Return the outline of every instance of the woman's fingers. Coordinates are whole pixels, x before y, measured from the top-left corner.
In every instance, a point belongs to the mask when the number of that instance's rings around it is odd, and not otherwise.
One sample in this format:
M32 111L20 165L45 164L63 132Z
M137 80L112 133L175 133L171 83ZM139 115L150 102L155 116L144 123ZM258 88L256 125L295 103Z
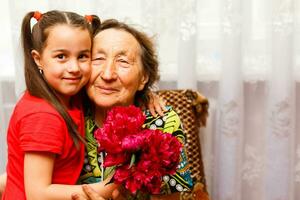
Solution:
M120 188L114 190L112 193L112 199L115 200L126 200L126 193L125 193L123 189L122 191L122 187L118 187Z
M156 114L153 102L150 102L148 106L148 108L152 116L156 116L158 114Z
M166 106L166 101L163 99L161 97L159 103L161 108L162 108L163 111L167 111Z
M155 115L156 117L157 113L161 116L165 115L164 114L163 112L167 109L165 109L165 104L164 100L160 98L157 94L151 92L149 96L150 96L150 100L148 106L148 108L150 112L154 117Z
M83 185L82 188L85 193L87 197L85 197L81 195L76 193L74 194L72 194L72 200L106 200L102 197L94 190L89 186L87 185Z
M164 111L166 111L165 108L165 103L161 98L160 99L158 95L157 97L158 98L157 100L155 104L154 103L155 109L155 110L160 116L164 116Z
M72 196L72 200L88 200L88 199L78 194L72 194L71 198Z
M118 189L115 189L112 193L112 198L114 199L118 199L118 198L120 195L120 193Z
M84 185L82 186L83 190L87 196L88 196L90 200L104 200L104 198L102 197L94 190L89 186L88 185Z

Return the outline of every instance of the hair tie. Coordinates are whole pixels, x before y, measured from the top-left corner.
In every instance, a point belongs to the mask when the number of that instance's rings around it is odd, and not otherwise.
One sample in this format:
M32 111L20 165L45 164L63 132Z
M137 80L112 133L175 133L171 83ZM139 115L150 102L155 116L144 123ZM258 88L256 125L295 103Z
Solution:
M93 16L91 15L85 15L85 20L86 18L87 22L92 23L93 20Z
M38 21L41 19L42 15L43 14L38 11L35 11L33 17L34 18Z

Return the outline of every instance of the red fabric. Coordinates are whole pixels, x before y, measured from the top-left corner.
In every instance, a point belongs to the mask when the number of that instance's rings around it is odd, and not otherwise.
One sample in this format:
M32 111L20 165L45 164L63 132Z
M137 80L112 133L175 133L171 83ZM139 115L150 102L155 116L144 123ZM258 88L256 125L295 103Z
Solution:
M77 150L68 132L67 126L63 119L59 114L52 106L42 99L31 96L30 94L26 92L17 104L15 108L9 124L7 139L8 149L7 179L7 183L3 197L4 200L20 199L25 199L23 171L24 167L24 152L32 151L39 152L50 152L56 154L56 158L52 178L52 183L57 184L75 184L80 174L81 169L83 165L84 155L84 146L81 142L79 151ZM81 109L75 108L69 111L69 113L78 126L80 132L84 137L84 117Z

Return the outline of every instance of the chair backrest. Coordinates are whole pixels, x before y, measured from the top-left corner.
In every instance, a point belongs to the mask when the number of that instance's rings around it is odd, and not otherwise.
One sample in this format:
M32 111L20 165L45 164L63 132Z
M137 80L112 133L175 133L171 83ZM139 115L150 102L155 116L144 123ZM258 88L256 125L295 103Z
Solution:
M191 90L161 90L157 92L159 96L165 100L167 105L171 105L178 114L182 122L186 135L186 148L188 156L188 160L190 164L191 175L194 181L194 188L192 193L183 193L181 196L182 199L187 199L208 200L209 198L207 193L205 176L203 163L202 158L200 142L199 137L199 128L206 125L206 119L208 115L208 108L209 104L207 99L198 92Z

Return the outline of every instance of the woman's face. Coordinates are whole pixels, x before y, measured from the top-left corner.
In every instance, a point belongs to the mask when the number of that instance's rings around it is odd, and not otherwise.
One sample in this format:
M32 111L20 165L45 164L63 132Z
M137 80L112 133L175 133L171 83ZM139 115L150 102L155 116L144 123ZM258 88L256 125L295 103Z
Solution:
M91 77L87 85L87 93L90 99L94 102L96 106L106 109L118 105L128 105L133 104L136 92L142 90L149 79L144 73L141 58L141 51L140 46L136 39L129 33L123 30L112 29L107 29L100 32L94 37L92 55L92 70Z

